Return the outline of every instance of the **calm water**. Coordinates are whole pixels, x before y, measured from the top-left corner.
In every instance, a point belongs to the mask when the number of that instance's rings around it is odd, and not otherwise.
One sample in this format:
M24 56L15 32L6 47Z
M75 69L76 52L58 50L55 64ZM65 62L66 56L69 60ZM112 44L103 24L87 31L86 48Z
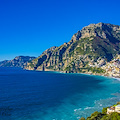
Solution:
M81 116L86 117L96 110L101 111L102 107L110 106L110 105L114 104L118 101L120 101L120 81L113 79L104 77L79 74L67 74L52 72L45 72L29 71L23 70L19 68L0 68L0 120L78 120Z

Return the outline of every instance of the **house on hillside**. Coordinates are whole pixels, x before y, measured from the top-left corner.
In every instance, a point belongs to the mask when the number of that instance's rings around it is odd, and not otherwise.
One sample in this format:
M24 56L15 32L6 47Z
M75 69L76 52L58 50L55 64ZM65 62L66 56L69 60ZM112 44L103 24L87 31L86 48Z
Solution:
M107 108L107 114L109 114L113 112L117 112L120 113L120 105L116 105L118 106L114 106Z

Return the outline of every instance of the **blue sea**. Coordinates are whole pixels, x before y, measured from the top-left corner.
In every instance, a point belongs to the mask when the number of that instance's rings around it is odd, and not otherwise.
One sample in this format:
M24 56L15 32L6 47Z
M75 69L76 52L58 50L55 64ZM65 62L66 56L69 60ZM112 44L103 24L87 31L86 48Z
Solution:
M92 113L95 111L101 111L103 107L109 106L114 104L118 101L120 101L120 81L116 79L112 78L91 75L79 74L67 74L56 72L49 72L31 71L23 70L19 68L5 68L1 67L0 70L0 120L77 120L81 117L87 117Z

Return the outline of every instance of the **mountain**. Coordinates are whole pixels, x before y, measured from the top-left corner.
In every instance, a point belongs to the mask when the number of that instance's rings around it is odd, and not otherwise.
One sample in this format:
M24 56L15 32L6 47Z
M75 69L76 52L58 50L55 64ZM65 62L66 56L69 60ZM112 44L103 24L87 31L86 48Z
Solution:
M66 73L82 73L97 74L101 74L106 73L107 75L105 67L108 63L116 58L118 58L118 61L120 61L119 57L120 53L120 26L111 24L101 23L97 23L99 24L91 24L87 26L82 28L83 29L74 34L69 42L62 45L58 47L53 47L48 49L44 52L37 58L32 60L33 61L28 62L26 67L25 68L25 69L34 70L43 70L47 71L51 70L56 71L62 71ZM118 66L117 66L119 70L120 70L119 65Z
M5 60L0 62L0 67L22 67L22 68L27 65L27 62L32 60L36 58L35 57L23 56L18 56L16 57L12 60Z

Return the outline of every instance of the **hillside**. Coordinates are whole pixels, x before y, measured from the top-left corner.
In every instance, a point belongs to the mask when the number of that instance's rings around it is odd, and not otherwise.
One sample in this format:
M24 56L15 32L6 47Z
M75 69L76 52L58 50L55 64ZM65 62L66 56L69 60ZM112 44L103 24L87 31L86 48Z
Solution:
M119 54L120 56L120 26L116 25L109 24L103 23L99 23L97 24L91 24L83 28L72 36L71 40L67 43L65 43L62 45L58 47L53 47L48 49L44 52L37 58L28 63L25 69L34 70L43 70L47 71L51 70L56 71L62 71L66 73L80 73L99 74L103 74L108 75L106 70L107 64L114 60L115 61L117 60L118 65L116 65L116 71L118 75L120 75L120 65L119 63L120 59ZM107 70L109 71L109 67Z
M35 57L23 56L18 56L16 57L12 60L5 60L0 62L0 67L22 67L22 68L27 65L27 62L32 60L36 58Z
M86 118L86 119L82 117L82 118L78 120L120 120L120 109L119 111L120 108L118 108L119 109L115 111L114 108L115 110L115 105L117 107L117 105L120 106L120 102L116 102L118 103L112 106L108 107L102 109L102 112L95 111L95 112L91 114L92 115ZM110 113L108 113L108 109L110 109L110 112L109 110Z

